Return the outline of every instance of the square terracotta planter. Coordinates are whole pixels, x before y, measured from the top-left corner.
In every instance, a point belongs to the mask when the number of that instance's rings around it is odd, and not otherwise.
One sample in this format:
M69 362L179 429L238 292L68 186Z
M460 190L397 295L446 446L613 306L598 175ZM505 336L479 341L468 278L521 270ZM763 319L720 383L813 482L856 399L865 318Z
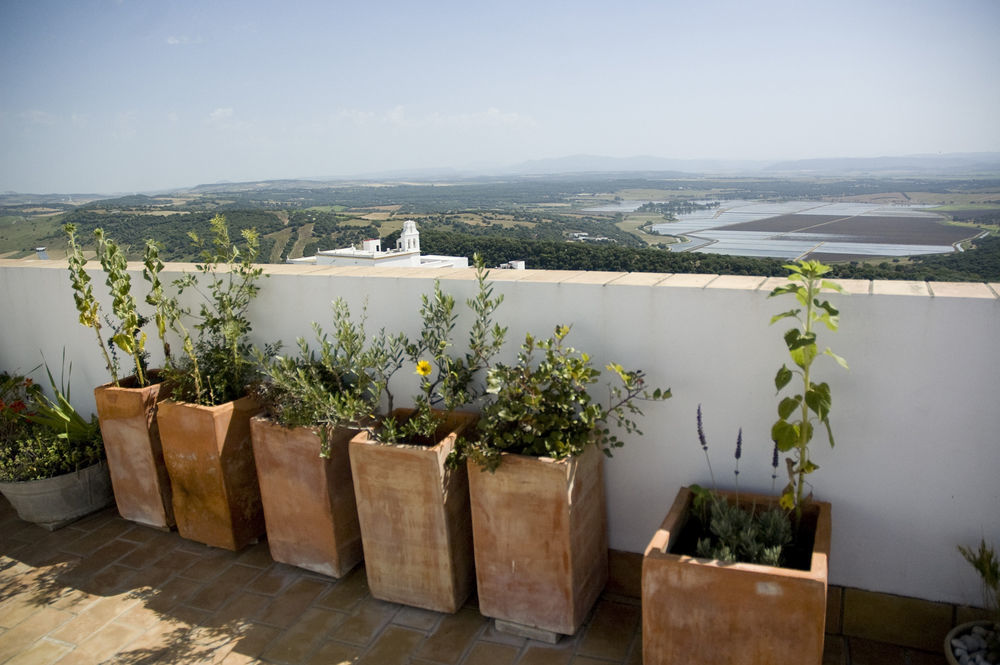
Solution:
M493 473L483 471L472 462L468 462L479 604L482 615L521 626L564 635L574 634L582 624L606 584L608 573L607 523L603 476L603 454L596 445L588 445L583 455L558 461L548 458L505 454L499 468Z
M454 470L445 468L445 461L459 436L473 428L478 416L472 413L446 412L434 446L379 444L363 430L350 443L350 457L369 588L373 596L379 599L452 614L463 605L473 586L472 534L469 510L468 477L464 465ZM413 410L398 409L392 413L399 418L409 415Z
M815 526L813 550L808 570L739 563L733 564L671 553L688 518L693 497L689 488L682 488L666 518L646 549L642 572L643 658L645 665L718 662L737 664L818 665L822 664L831 527L830 503L813 501L804 513L803 524ZM740 493L741 504L754 499L760 505L774 504L776 498ZM722 492L731 502L736 499L734 493Z
M156 417L157 405L166 395L160 382L142 388L129 386L129 379L124 379L117 388L111 383L95 388L94 395L117 507L122 518L155 528L168 529L174 526L171 485L164 460ZM130 377L134 386L135 378Z
M158 419L163 452L173 491L173 505L178 531L182 537L209 545L235 551L258 540L266 531L250 435L250 418L260 410L253 398L245 397L219 406L207 406L164 400L159 404Z
M362 545L348 447L357 430L338 428L329 437L329 458L320 457L322 443L318 432L308 427L286 428L269 419L259 416L251 419L252 442L271 555L274 560L338 578L350 571L362 558Z

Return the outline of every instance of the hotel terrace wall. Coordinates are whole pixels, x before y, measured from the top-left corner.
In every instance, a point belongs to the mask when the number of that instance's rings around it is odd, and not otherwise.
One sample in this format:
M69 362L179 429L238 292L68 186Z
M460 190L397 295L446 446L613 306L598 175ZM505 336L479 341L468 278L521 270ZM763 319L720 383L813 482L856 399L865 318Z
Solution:
M833 584L945 602L980 604L978 579L954 547L986 539L1000 544L1000 284L840 281L851 294L830 296L842 313L840 333L820 332L820 342L846 358L852 368L847 372L825 357L817 361L814 376L831 384L836 448L831 450L820 433L812 446L819 469L811 478L816 497L833 503L833 543L830 580ZM611 548L641 553L682 485L711 482L695 433L695 409L702 404L716 479L720 486L733 486L733 449L738 427L744 430L741 488L771 491L769 430L775 416L774 374L787 355L781 337L789 322L767 325L771 316L792 306L791 298L767 299L770 289L784 280L738 276L540 271L492 271L495 290L506 297L497 317L510 328L502 360L511 361L526 332L548 336L556 324L572 324L571 345L590 353L598 366L612 361L647 371L650 384L672 387L674 399L644 406L643 437L632 437L605 467ZM420 295L431 292L435 278L461 303L475 291L474 271L273 265L252 310L255 344L282 339L286 352L294 352L296 336L312 337L310 322L330 323L330 300L342 296L357 315L367 302L368 328L418 332ZM65 262L0 260L0 369L30 371L44 356L57 374L63 347L72 363L73 400L84 413L93 409L92 387L108 380L92 332L78 324ZM411 367L405 367L392 383L398 405L406 405L417 384ZM189 264L168 264L165 281L194 268ZM470 321L464 303L456 337L463 341ZM133 285L142 293L146 286L136 265ZM159 364L158 343L152 331L148 347ZM103 279L94 263L95 291L104 291Z

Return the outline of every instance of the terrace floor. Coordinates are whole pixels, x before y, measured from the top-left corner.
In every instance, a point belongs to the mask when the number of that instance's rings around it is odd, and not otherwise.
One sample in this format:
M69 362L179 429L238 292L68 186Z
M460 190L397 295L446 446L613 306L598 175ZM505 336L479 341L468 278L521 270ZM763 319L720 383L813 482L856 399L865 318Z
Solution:
M176 532L163 532L126 522L111 508L52 533L19 520L5 499L0 498L0 664L86 664L218 663L227 665L258 663L481 665L637 665L642 662L639 599L609 594L602 596L581 632L554 646L498 633L478 611L474 599L453 616L378 601L369 595L363 566L339 581L272 561L265 542L235 554L182 539ZM828 635L825 665L918 665L944 662L940 656L856 639Z

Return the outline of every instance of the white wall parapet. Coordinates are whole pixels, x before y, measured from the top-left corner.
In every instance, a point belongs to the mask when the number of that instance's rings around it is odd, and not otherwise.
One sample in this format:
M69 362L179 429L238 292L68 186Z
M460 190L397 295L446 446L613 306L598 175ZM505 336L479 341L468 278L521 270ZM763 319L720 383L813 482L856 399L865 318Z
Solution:
M830 583L939 601L979 605L979 586L975 574L955 549L958 544L974 545L982 536L1000 546L1000 409L996 408L1000 374L1000 284L838 280L850 294L830 297L841 310L840 332L819 331L821 347L829 346L850 363L850 372L821 359L813 371L831 385L837 449L831 450L819 434L811 447L820 470L810 477L816 496L834 505ZM606 467L610 544L615 549L641 553L666 512L679 486L710 481L695 433L695 409L701 403L717 481L731 487L732 453L738 427L745 433L740 487L770 492L770 427L777 415L773 376L785 359L782 324L768 325L771 315L788 308L788 303L766 298L771 288L785 280L765 277L529 270L492 270L494 290L505 297L497 318L510 329L501 360L512 361L526 332L547 337L557 324L572 324L569 344L591 354L597 366L612 362L646 370L651 385L672 387L674 399L644 405L643 437L630 437ZM368 328L418 333L420 294L431 293L434 278L461 304L475 293L474 269L379 268L268 264L260 295L251 308L255 344L281 340L292 349L298 336L311 337L310 322L330 323L330 300L342 296L355 313L367 302ZM78 324L65 261L0 260L0 369L28 371L44 358L57 364L64 348L73 365L73 398L83 412L94 409L91 388L108 380L91 331ZM406 368L394 378L393 390L401 406L417 388ZM195 267L191 264L168 264L162 276L165 282ZM91 261L96 291L110 310L97 263ZM464 340L471 318L462 305L456 340ZM135 289L145 288L138 264L132 265ZM150 332L154 364L161 361L154 334Z

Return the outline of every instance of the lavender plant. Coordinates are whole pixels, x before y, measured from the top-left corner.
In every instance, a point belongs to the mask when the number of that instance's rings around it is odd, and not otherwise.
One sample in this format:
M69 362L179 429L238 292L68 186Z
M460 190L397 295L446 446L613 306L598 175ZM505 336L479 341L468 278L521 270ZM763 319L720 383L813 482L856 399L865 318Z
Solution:
M716 485L703 424L701 404L697 410L697 435L708 465L712 489L708 489L696 484L691 486L695 516L702 526L705 534L697 540L696 556L728 562L756 563L775 566L782 565L784 549L794 539L789 512L779 507L758 507L755 501L747 505L741 504L739 489L739 465L742 455L742 428L738 432L734 458L735 462L734 477L736 485L735 501L730 502L720 494ZM778 458L776 452L772 456L772 482L777 476Z

